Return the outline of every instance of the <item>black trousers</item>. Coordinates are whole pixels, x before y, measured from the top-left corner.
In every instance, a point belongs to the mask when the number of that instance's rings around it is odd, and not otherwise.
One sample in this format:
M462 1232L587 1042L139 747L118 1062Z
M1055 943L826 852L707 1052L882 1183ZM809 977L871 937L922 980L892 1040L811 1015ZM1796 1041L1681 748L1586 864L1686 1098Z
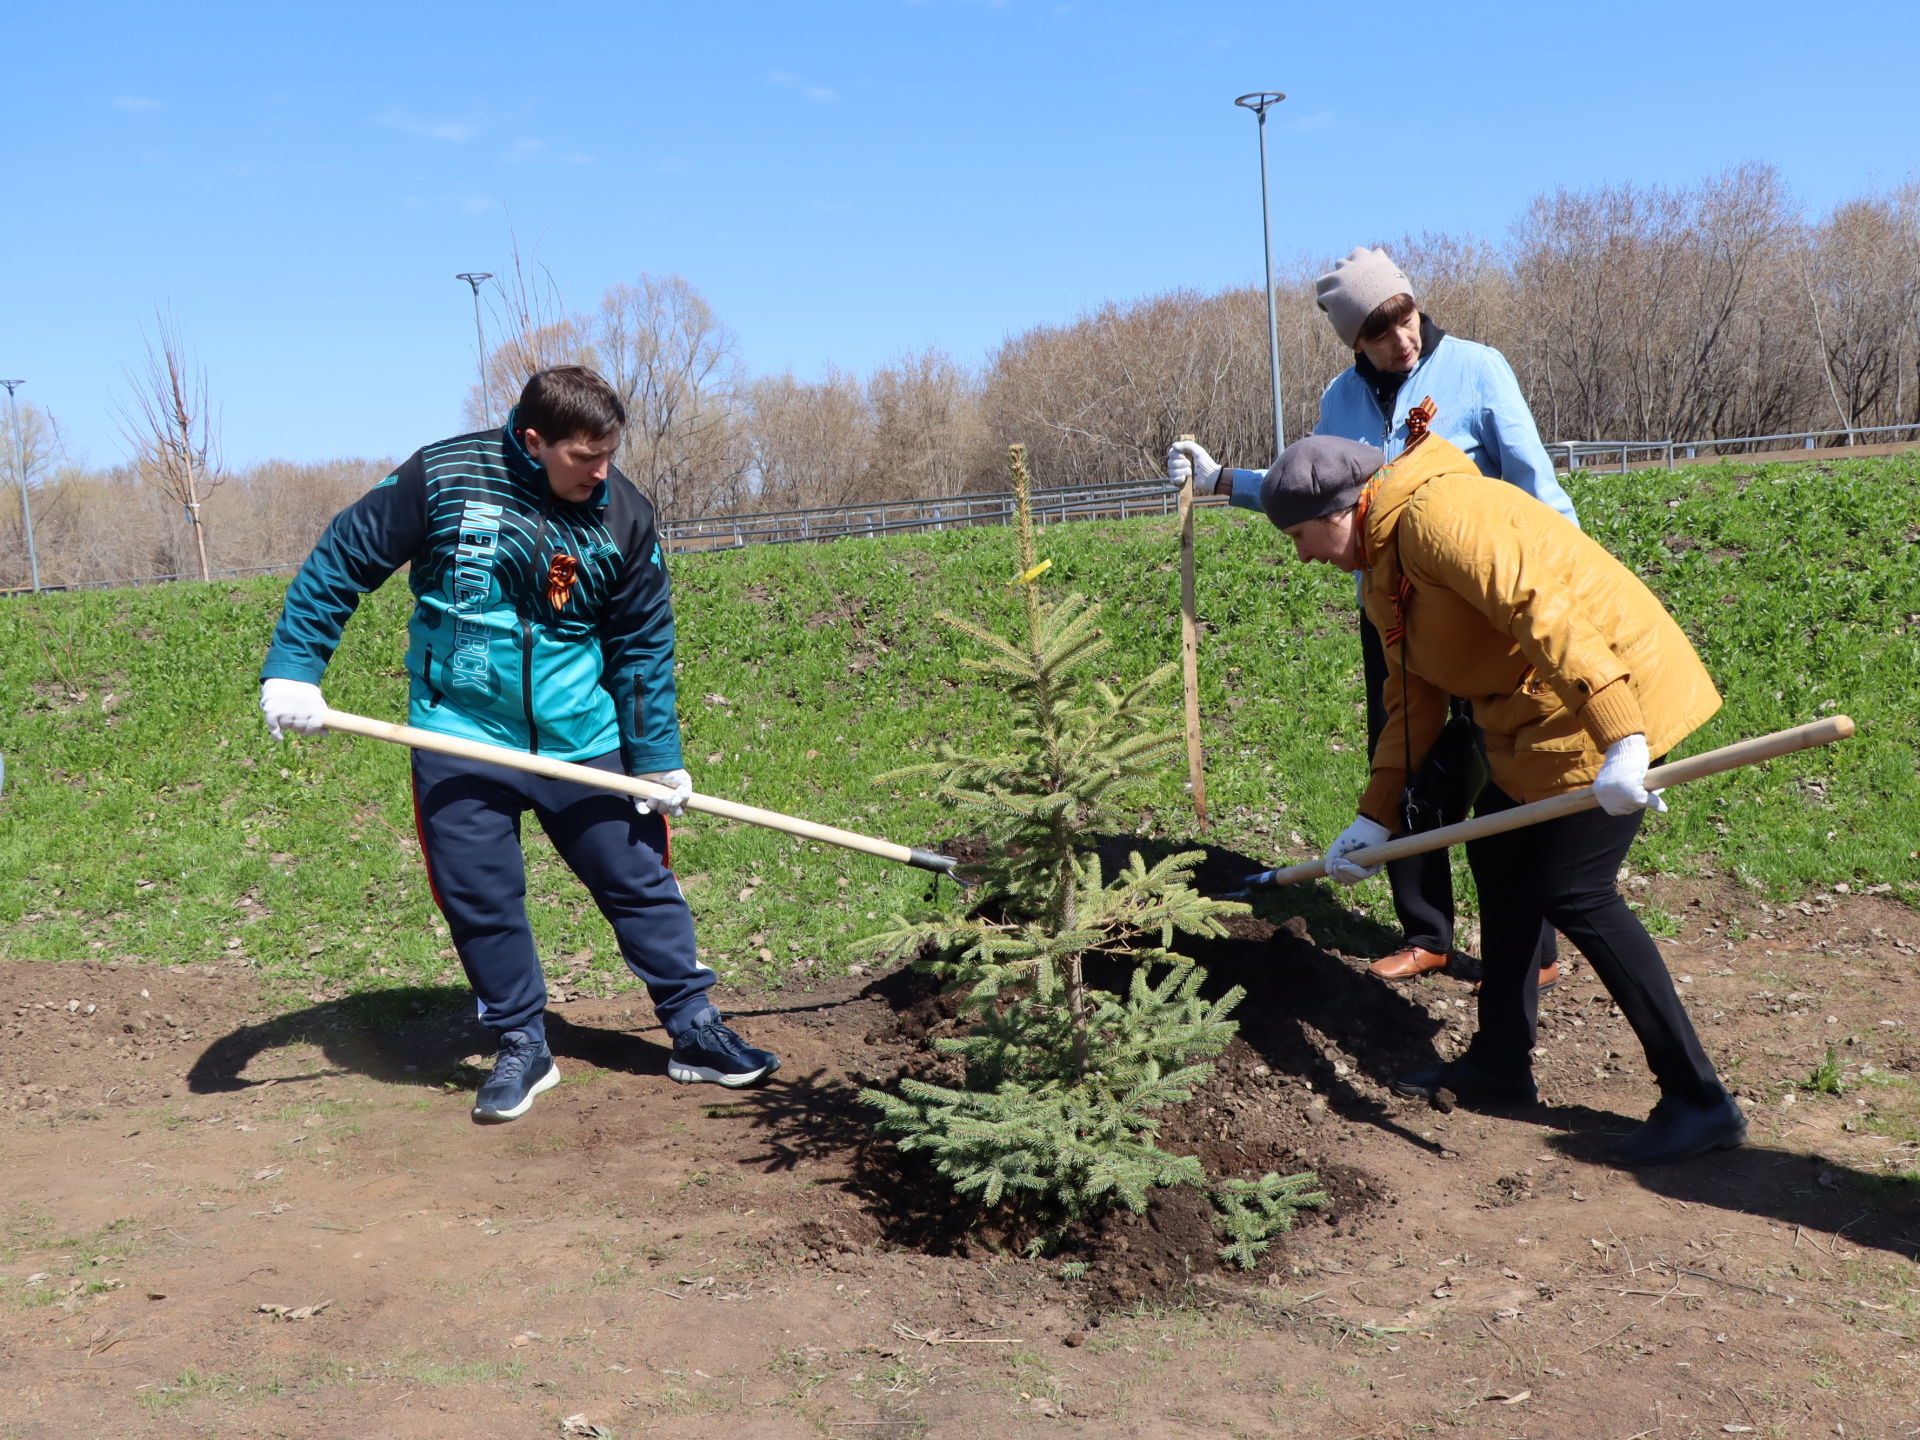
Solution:
M1449 851L1439 850L1387 863L1386 869L1396 914L1407 944L1437 953L1448 953L1453 943L1455 911ZM1382 638L1363 613L1360 617L1370 757L1387 720L1383 691L1387 673ZM1543 924L1536 944L1536 968L1544 969L1556 962L1557 946L1553 926ZM1456 813L1441 814L1439 824L1453 824L1467 817L1467 805L1461 804Z
M1592 809L1469 843L1466 849L1481 901L1484 979L1479 996L1479 1029L1466 1054L1476 1063L1495 1072L1528 1069L1536 1032L1538 992L1534 979L1535 949L1543 920L1565 934L1584 955L1635 1032L1663 1094L1696 1104L1715 1104L1726 1094L1679 998L1661 953L1617 889L1618 869L1640 827L1644 811L1617 817ZM1477 806L1482 815L1512 808L1518 803L1490 783Z

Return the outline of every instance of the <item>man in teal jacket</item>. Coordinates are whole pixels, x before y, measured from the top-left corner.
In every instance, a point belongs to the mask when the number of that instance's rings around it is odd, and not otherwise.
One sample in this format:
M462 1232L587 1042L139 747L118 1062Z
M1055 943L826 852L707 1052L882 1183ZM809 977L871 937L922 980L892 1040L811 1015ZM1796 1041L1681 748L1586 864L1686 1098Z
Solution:
M698 958L690 912L669 867L666 815L678 815L693 787L682 763L673 674L674 629L665 564L650 504L610 462L627 417L612 387L584 367L557 367L531 377L505 427L428 445L333 520L291 586L262 673L261 706L273 735L319 733L326 707L318 685L358 601L405 564L416 603L409 625L410 724L423 729L654 780L672 793L646 801L420 750L412 752L415 810L430 882L477 1000L481 1021L499 1035L499 1054L472 1113L482 1123L515 1119L559 1079L544 1033L545 983L525 912L520 817L531 810L609 920L627 964L644 982L674 1046L667 1070L674 1080L747 1086L778 1068L778 1057L744 1044L707 998L715 975Z

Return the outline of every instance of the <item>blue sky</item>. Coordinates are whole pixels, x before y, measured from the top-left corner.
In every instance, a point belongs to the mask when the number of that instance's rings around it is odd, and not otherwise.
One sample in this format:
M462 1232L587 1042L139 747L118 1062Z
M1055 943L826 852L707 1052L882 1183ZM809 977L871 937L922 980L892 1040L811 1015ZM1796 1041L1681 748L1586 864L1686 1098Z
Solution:
M547 265L573 308L645 270L686 275L735 331L751 371L865 369L928 344L976 364L1005 336L1112 298L1257 280L1260 249L1255 123L1232 97L1262 87L1290 94L1268 123L1278 253L1319 256L1422 228L1499 236L1536 192L1608 181L1687 183L1746 160L1770 161L1811 208L1920 174L1920 126L1901 76L1920 43L1920 6L1906 3L1333 6L1205 0L1176 4L938 0L798 5L399 3L110 5L20 6L7 22L5 208L0 214L0 370L60 419L78 457L103 465L121 458L113 412L156 306L169 306L210 374L229 462L401 454L453 430L474 358L470 300L455 271L506 269L510 233Z

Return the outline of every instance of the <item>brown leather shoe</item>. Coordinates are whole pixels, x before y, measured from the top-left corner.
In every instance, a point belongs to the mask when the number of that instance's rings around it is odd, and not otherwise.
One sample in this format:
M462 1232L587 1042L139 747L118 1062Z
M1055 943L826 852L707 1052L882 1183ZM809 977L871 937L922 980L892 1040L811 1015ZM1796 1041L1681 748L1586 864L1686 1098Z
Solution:
M1411 946L1374 961L1369 968L1369 973L1380 978L1397 981L1413 979L1420 975L1445 968L1448 962L1448 954Z

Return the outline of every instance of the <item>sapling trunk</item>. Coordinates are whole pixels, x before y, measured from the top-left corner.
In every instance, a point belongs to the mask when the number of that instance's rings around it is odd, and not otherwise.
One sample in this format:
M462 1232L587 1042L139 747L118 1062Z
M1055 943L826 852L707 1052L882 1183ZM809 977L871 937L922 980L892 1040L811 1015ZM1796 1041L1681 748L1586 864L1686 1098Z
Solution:
M1039 566L1032 532L1031 483L1024 444L1009 446L1009 465L1016 506L1017 550L1027 629L1027 648L1035 677L1034 691L1038 730L1045 750L1047 790L1056 795L1068 788L1055 714L1052 677L1044 661L1042 614L1037 583ZM1074 841L1079 817L1069 807L1056 812L1048 828L1049 862L1054 877L1047 917L1049 932L1059 934L1074 928ZM1067 958L1063 977L1071 1034L1070 1063L1075 1080L1085 1077L1088 1060L1087 1009L1083 963L1079 954Z

